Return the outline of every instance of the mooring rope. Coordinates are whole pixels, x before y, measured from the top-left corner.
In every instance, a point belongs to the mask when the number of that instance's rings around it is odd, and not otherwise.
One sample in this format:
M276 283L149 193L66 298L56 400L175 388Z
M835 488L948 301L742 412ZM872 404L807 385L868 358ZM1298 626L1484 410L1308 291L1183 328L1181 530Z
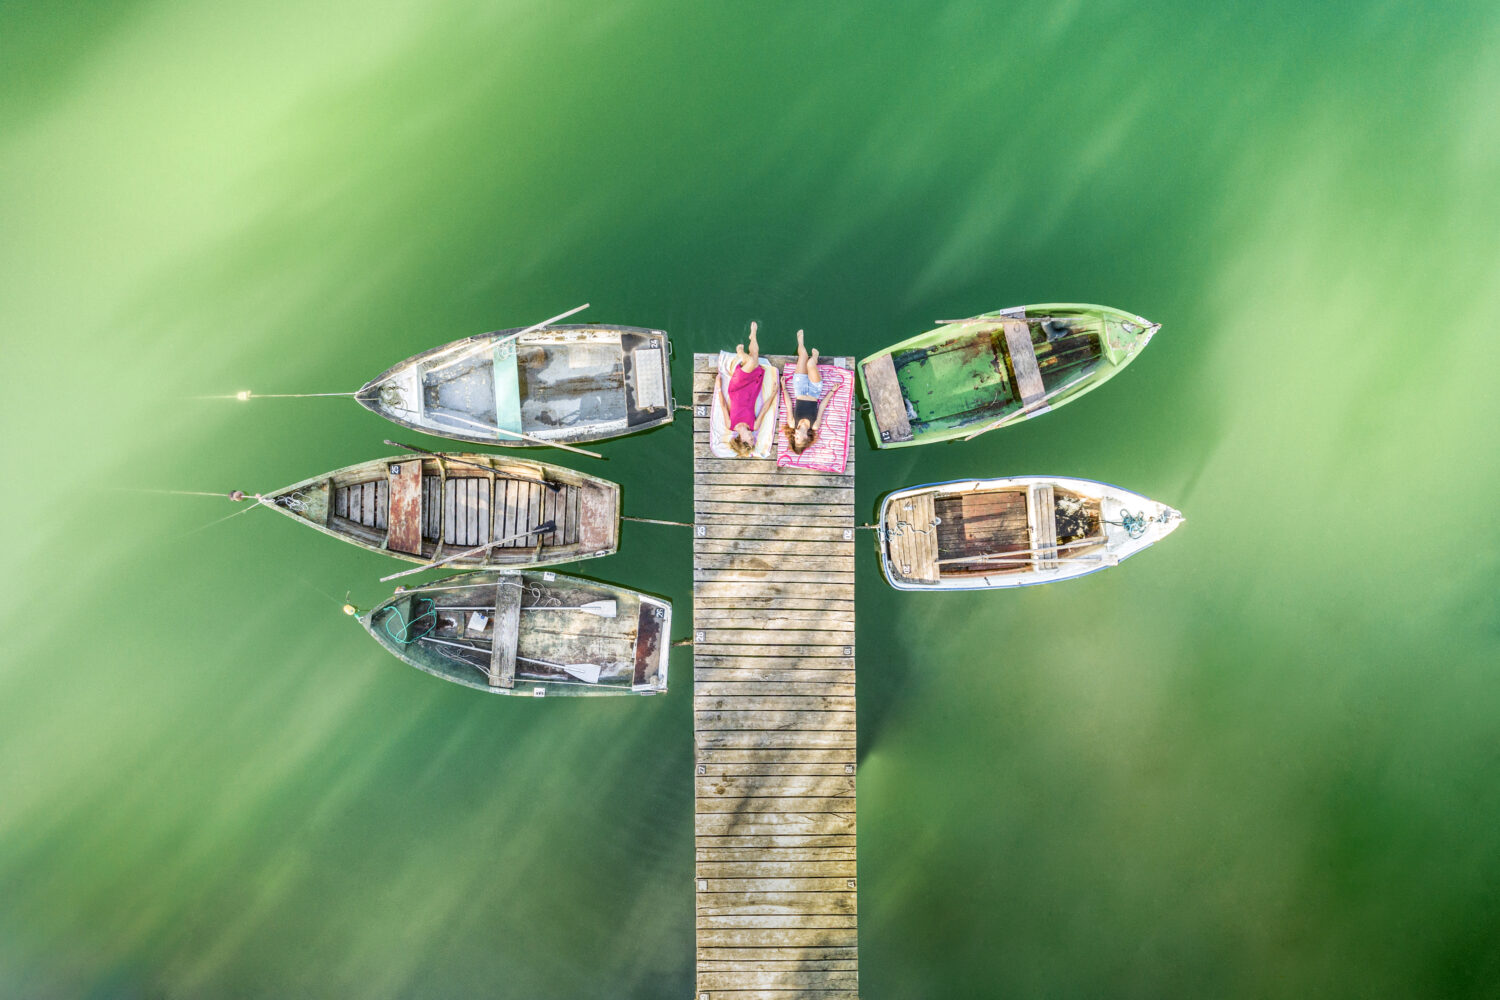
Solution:
M620 519L626 521L672 526L693 527L694 525L690 522L686 522L620 515Z

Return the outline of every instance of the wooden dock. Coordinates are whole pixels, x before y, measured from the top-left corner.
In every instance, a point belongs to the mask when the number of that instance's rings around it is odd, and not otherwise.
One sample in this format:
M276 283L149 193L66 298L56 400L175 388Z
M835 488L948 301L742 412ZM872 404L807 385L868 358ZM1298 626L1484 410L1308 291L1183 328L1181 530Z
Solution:
M842 476L778 468L773 460L715 459L709 450L708 415L717 355L699 354L694 357L694 675L697 1000L853 1000L858 997L855 779L854 454ZM825 362L853 370L853 358L824 358ZM791 358L767 356L778 367Z

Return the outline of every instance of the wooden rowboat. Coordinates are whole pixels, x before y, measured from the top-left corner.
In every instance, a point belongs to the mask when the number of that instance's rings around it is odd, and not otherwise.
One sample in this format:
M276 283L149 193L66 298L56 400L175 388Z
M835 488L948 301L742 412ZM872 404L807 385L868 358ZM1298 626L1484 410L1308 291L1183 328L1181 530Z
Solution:
M619 586L543 571L485 571L464 574L396 592L392 597L358 619L377 641L408 664L446 680L490 693L535 696L625 694L654 694L666 692L670 643L671 603Z
M1159 326L1135 315L1105 306L1055 303L1015 307L944 325L863 359L858 366L861 386L870 405L869 420L877 448L912 446L968 436L1024 420L1074 400L1120 372L1149 342Z
M1112 566L1170 534L1185 520L1177 510L1118 487L1085 479L1026 476L923 485L891 493L881 505L877 536L883 571L890 585L902 590L958 590L1018 587L1070 579Z
M362 405L391 421L432 435L477 443L524 446L593 441L637 432L672 422L675 405L671 392L668 337L663 331L621 326L565 325L497 331L460 340L409 358L367 383L355 396Z
M291 518L368 549L413 562L443 561L465 552L452 566L539 566L607 555L618 549L620 488L614 483L558 466L506 456L456 453L376 459L301 482L267 496L264 501Z

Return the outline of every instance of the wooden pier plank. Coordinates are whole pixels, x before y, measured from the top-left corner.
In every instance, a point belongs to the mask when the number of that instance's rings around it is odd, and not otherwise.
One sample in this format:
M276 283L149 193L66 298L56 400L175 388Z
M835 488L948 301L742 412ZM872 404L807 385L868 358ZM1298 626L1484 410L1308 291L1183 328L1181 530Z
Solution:
M697 409L694 426L694 640L695 816L699 995L747 1000L808 1000L858 996L855 788L854 566L856 538L853 455L844 475L777 467L772 460L717 459L707 448L707 418ZM697 355L693 378L695 408L709 404L716 355ZM826 360L852 370L852 358Z

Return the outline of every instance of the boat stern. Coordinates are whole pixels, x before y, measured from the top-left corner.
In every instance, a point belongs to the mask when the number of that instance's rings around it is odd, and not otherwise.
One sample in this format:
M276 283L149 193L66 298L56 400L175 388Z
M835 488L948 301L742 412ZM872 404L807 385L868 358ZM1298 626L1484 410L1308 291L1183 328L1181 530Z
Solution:
M667 692L669 658L671 643L671 603L664 600L642 594L640 604L635 652L635 663L631 691L644 696Z

